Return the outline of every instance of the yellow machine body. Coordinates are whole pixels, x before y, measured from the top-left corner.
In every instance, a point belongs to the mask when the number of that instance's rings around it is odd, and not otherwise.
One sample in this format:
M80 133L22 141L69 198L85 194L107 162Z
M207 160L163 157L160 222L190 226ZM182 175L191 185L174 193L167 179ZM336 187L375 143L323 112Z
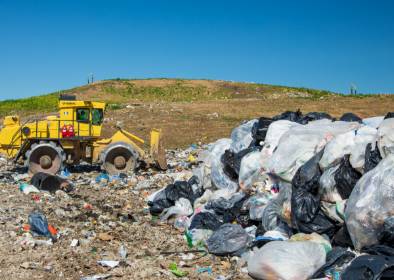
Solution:
M111 138L102 138L101 135L105 109L106 105L102 102L95 102L75 100L59 100L59 112L58 116L49 116L44 119L30 119L22 123L19 116L7 116L4 118L3 127L0 132L0 153L15 161L22 157L26 158L29 149L43 143L50 143L63 153L68 164L75 164L82 160L92 163L99 163L101 159L102 154L109 146L113 146L117 143L122 143L123 146L132 151L134 157L137 157L149 163L156 162L161 168L165 168L166 164L165 157L163 162L164 150L161 144L161 134L160 130L153 129L151 132L150 147L150 152L146 153L142 147L146 142L137 136L120 128Z

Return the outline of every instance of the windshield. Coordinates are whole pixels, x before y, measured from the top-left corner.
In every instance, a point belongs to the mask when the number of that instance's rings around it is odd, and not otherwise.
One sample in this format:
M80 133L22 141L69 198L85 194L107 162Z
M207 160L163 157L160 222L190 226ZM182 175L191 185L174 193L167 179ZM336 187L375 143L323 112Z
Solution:
M98 125L102 124L103 120L103 110L101 109L92 109L92 124L94 125Z

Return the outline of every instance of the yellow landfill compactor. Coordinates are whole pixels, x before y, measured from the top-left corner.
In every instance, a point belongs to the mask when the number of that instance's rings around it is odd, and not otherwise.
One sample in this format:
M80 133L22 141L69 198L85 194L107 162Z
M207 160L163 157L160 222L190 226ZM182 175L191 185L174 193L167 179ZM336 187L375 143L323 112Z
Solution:
M150 135L150 152L146 153L142 147L146 141L118 127L116 133L110 138L101 137L105 108L105 102L78 101L74 95L61 95L59 99L59 116L49 116L44 119L31 119L21 124L20 116L6 116L0 134L0 153L16 162L22 159L31 174L42 172L55 174L67 165L76 165L82 160L91 164L98 164L110 174L133 172L140 162L144 162L149 165L156 163L159 168L166 169L167 165L164 148L161 143L161 130L152 129Z

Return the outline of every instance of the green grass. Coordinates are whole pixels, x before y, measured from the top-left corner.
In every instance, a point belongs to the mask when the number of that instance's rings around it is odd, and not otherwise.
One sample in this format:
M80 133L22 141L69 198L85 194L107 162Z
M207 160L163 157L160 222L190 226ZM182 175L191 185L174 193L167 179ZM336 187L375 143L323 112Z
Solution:
M334 93L329 91L312 89L300 87L290 87L277 85L273 85L250 83L215 81L204 80L212 83L212 87L207 87L198 83L192 84L193 80L175 79L145 79L148 80L163 80L168 82L163 85L155 86L138 83L138 80L117 78L117 79L106 80L96 83L82 86L54 93L28 98L0 101L0 117L9 114L17 114L21 112L40 112L44 113L57 111L58 97L60 93L74 94L79 92L82 97L85 93L89 95L92 100L101 100L108 103L108 109L115 110L123 108L126 102L134 101L155 102L188 102L218 100L240 98L266 98L273 94L282 94L303 93L300 97L291 97L314 100L324 97L336 95L348 98L362 98L376 96L372 94L365 94L351 95Z
M22 111L27 111L48 112L57 110L58 100L59 93L53 93L51 94L43 95L39 96L20 99L13 99L2 101L0 101L0 116L15 114Z

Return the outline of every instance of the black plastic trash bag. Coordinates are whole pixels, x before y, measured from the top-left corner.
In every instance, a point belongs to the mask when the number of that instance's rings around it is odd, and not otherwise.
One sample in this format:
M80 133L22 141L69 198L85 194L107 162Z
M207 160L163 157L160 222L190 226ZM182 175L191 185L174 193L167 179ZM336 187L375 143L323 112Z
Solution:
M321 172L319 167L319 163L321 156L322 158L323 150L309 160L302 166L298 169L292 181L292 195L291 206L292 220L296 226L298 221L303 222L311 222L316 215L319 209L320 203L320 197L318 192L319 186L319 180L322 173Z
M157 215L161 214L164 210L165 209L175 205L176 204L167 199L165 190L161 190L154 199L153 201L148 201L149 210L152 215Z
M33 235L34 236L44 236L49 238L53 238L48 228L48 222L44 214L39 211L35 211L31 212L28 217L28 222L30 226L30 231Z
M244 149L237 153L235 153L229 149L225 151L221 158L221 162L223 163L223 170L226 175L231 179L234 180L238 180L241 165L241 161L243 157L251 152L256 150L255 146L250 148Z
M224 224L218 228L210 237L207 241L207 245L209 253L216 255L227 255L239 252L246 248L249 241L249 235L240 225L236 224Z
M336 188L342 199L348 199L353 189L357 182L361 177L361 174L352 167L349 161L349 155L345 155L342 159L339 166L334 173L334 176L336 184Z
M341 121L352 122L357 122L362 123L362 119L356 115L352 113L348 112L349 113L344 113L340 118L339 120Z
M32 177L30 183L36 187L41 190L48 191L53 193L57 191L58 190L62 190L68 192L73 190L73 186L71 182L61 177L42 172L38 172Z
M302 112L299 110L295 111L297 112L289 111L287 111L273 117L273 121L282 120L288 120L294 122L300 122L303 116L302 117Z
M257 122L253 125L252 130L252 136L254 140L254 142L253 140L255 146L259 146L260 144L260 142L264 141L268 130L269 125L271 124L273 120L271 118L261 117L260 117Z
M328 119L332 120L333 119L329 114L322 112L309 112L301 118L300 123L305 125L306 124L311 121L313 121L323 119Z
M148 201L148 206L150 206L150 213L153 215L159 215L165 209L175 205L175 202L179 200L179 198L185 198L189 200L193 204L196 199L202 196L204 190L200 187L198 178L196 176L192 176L188 181L177 181L173 184L169 184L165 189L159 192L153 201Z
M375 148L376 149L372 150L372 143L370 143L366 145L365 160L364 171L365 173L375 168L382 159L382 157L376 143Z
M189 227L189 231L195 228L198 229L208 229L214 231L218 229L223 223L218 216L210 212L201 212L193 216L191 223Z
M334 247L331 251L327 253L326 259L326 263L311 277L311 279L320 278L324 278L326 277L326 273L324 272L332 270L339 269L349 262L353 259L355 258L355 254L345 248L341 247Z
M354 259L341 275L341 279L352 280L375 280L379 279L384 280L394 279L394 257L390 257L378 255L363 255Z
M353 244L350 236L345 223L344 223L340 229L336 232L332 240L332 245L335 246L348 247L353 248Z
M331 237L335 234L337 222L334 221L325 215L320 208L319 181L321 174L322 174L319 167L319 162L323 154L324 150L322 150L298 169L292 181L291 213L291 221L292 227L301 232L306 233L310 233L315 232L320 234L324 233Z
M394 118L394 112L389 112L385 115L384 119L393 118Z
M393 216L386 218L383 225L383 229L378 235L378 239L380 244L382 244L394 247L394 216Z

